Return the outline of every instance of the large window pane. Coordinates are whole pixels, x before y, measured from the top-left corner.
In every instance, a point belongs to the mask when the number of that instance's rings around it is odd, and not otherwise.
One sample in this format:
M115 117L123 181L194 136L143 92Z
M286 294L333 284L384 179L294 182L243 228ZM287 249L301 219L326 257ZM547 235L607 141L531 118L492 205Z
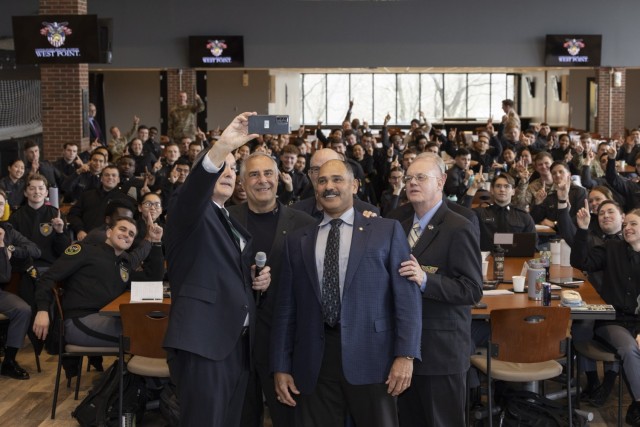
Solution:
M354 106L352 112L352 118L358 118L362 124L366 120L371 126L373 123L373 74L351 74L351 96L354 101Z
M515 91L515 75L511 74L507 74L509 75L506 75L507 87L506 89L507 93L507 98L511 99L515 101L516 100Z
M374 74L374 123L381 124L384 122L384 118L388 113L392 116L391 123L396 123L396 74Z
M508 98L506 90L506 74L491 74L491 116L493 117L494 123L500 123L502 117L504 113L502 109L502 100Z
M326 74L304 74L302 82L303 106L303 123L315 124L318 121L326 122Z
M443 74L421 74L421 109L425 114L427 118L430 122L441 122L443 118Z
M444 100L445 118L462 118L466 117L466 103L467 99L466 90L466 74L446 74L444 77Z
M327 120L328 124L333 125L341 124L345 116L349 106L349 74L327 74L327 91L328 95L327 102Z
M490 102L490 74L468 74L467 92L468 96L467 105L467 117L472 118L477 118L483 120L488 119L491 113Z
M420 96L420 78L419 74L399 74L397 81L397 116L396 124L409 125L411 120L418 117Z

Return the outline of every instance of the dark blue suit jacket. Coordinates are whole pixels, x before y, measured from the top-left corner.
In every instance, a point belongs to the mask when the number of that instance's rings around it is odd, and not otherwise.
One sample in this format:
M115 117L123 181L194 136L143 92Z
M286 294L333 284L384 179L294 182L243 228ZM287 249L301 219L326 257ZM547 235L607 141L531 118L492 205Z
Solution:
M395 356L420 357L421 315L421 300L418 286L397 274L401 262L409 259L409 246L400 224L396 221L379 218L366 219L356 210L351 245L342 298L340 321L343 371L348 382L355 385L381 383L386 381ZM315 249L318 226L313 225L295 231L286 238L280 284L273 321L271 352L271 371L291 373L300 392L306 394L312 393L316 386L324 351L324 328L319 281L316 266Z
M255 304L252 296L250 272L251 256L250 239L247 232L239 223L232 221L236 229L249 241L241 254L239 248L229 234L228 225L221 210L211 201L214 186L220 174L209 174L202 166L203 156L193 166L187 179L173 197L167 214L166 240L168 271L172 295L172 304L170 320L164 343L165 347L188 351L213 360L222 360L230 353L240 338L245 318L249 313L253 333L255 322Z

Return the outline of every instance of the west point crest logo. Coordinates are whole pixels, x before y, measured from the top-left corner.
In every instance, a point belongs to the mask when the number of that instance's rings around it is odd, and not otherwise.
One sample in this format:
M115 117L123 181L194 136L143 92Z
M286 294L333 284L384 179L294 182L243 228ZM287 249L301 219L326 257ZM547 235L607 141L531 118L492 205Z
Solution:
M577 56L581 49L582 49L586 46L582 39L577 39L573 38L575 39L566 39L564 44L563 45L563 46L571 56Z
M40 34L47 37L47 39L52 46L56 48L63 46L67 36L72 35L72 30L67 26L69 22L51 22L53 23L46 22L42 22L43 27L40 31Z
M208 42L206 46L207 48L211 53L214 57L219 57L227 47L226 43L222 40L208 40Z
M228 56L222 56L224 52L228 47L224 40L208 40L206 46L207 49L213 56L202 57L202 62L206 64L232 64L232 57Z

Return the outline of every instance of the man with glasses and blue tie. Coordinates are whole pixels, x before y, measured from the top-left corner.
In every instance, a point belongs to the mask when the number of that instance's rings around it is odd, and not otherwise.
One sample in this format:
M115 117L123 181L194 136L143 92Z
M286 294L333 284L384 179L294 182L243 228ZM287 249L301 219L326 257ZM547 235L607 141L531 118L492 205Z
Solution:
M400 426L461 427L465 425L466 378L472 346L471 335L471 307L482 298L482 280L479 243L476 230L470 221L450 210L443 199L443 188L447 177L444 163L440 157L431 153L421 153L410 166L404 178L406 194L414 212L401 223L412 249L411 259L402 263L400 274L413 281L420 289L423 315L422 320L422 361L415 360L411 387L398 398Z

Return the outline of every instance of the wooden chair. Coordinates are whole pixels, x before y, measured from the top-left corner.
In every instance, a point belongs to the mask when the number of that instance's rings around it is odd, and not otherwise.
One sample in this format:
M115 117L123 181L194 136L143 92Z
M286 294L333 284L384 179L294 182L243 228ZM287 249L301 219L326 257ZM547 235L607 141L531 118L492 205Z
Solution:
M540 307L493 310L490 315L491 329L491 338L489 342L487 355L476 355L471 357L471 364L487 375L489 426L493 426L493 407L492 384L493 379L511 382L526 382L541 381L559 376L564 368L556 360L565 357L566 361L566 381L569 421L571 426L572 412L570 390L571 355L569 331L570 323L570 309L565 307Z
M589 340L587 341L574 341L573 346L578 356L577 359L577 382L576 380L577 388L576 392L577 398L577 407L580 408L580 395L581 391L579 378L580 372L580 355L581 355L596 361L609 362L613 362L620 361L620 358L614 350L608 348L603 344L595 340ZM623 418L622 413L623 378L623 368L621 362L618 373L618 416L617 425L621 427Z
M53 289L55 304L55 315L58 316L59 322L58 329L60 354L59 352L51 415L51 419L55 419L60 379L62 367L62 359L65 357L80 357L78 366L74 400L78 399L82 370L82 365L84 356L116 356L120 353L118 347L88 347L69 344L66 344L64 340L64 318L61 301L63 290L60 286ZM67 382L67 387L70 387L71 381L70 377ZM54 316L50 316L52 322Z
M119 352L120 385L119 390L119 418L122 419L123 374L125 369L124 362L124 352L133 355L127 363L126 370L130 373L143 376L168 378L170 374L168 365L166 361L166 352L163 348L164 337L168 326L170 309L171 305L167 303L130 303L119 305L123 331L121 336Z

